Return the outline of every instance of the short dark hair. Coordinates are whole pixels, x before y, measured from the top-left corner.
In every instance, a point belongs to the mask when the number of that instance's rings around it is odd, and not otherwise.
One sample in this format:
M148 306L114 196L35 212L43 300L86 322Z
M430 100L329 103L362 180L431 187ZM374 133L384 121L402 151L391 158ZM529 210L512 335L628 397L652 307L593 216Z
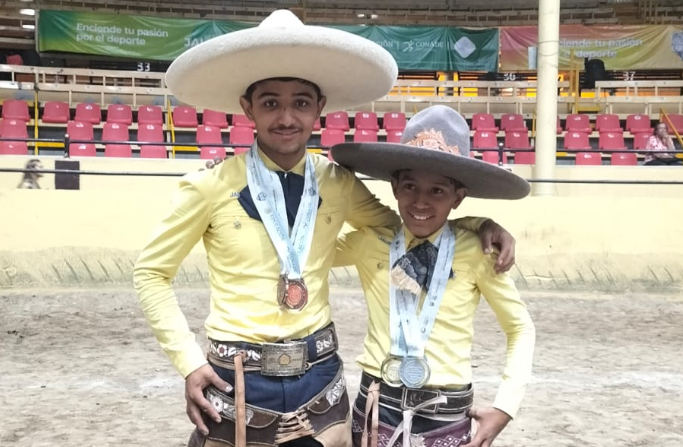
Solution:
M317 102L321 99L323 95L318 85L310 81L304 79L293 77L274 77L260 80L251 84L246 90L243 96L247 101L252 102L253 93L259 84L263 82L269 81L292 82L298 82L310 86L314 89L317 96Z
M665 125L665 129L666 127L668 132L668 126L663 121L659 121L655 126L653 130L653 135L656 135L657 133L657 129L659 126L660 125Z
M456 190L460 188L466 188L466 186L459 181L453 178L448 176L443 176L448 179L455 188ZM404 169L402 170L394 171L391 175L392 179L396 180L398 182L400 179L400 173L410 171L410 169Z

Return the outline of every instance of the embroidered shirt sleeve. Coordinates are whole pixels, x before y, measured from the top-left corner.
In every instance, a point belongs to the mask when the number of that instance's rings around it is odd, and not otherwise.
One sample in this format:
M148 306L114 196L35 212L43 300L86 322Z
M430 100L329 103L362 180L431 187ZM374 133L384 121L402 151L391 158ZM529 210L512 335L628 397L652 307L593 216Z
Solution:
M210 217L210 204L189 178L184 178L174 196L170 213L156 229L151 241L142 251L134 269L134 282L144 314L162 348L184 378L207 362L201 346L197 343L179 306L171 284L183 260L202 237L209 225Z
M478 269L477 276L477 286L484 296L495 314L501 327L507 336L507 346L506 365L503 372L502 382L492 405L514 418L521 404L525 392L526 384L531 380L533 355L535 342L535 328L527 309L518 292L511 277L507 274L496 274L493 267L495 259L491 256L486 256Z

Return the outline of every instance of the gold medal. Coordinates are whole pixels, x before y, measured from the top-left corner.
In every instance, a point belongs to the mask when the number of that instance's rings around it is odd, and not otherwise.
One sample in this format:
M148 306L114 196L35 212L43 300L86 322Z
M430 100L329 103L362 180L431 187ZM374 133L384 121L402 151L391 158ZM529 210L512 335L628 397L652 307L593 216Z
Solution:
M308 291L303 279L290 280L284 275L282 275L278 283L277 291L278 303L283 307L289 310L298 311L304 308L308 300Z
M382 380L388 385L394 387L398 387L402 385L402 382L400 378L399 371L401 363L401 358L395 356L389 355L383 362L381 366L381 372Z

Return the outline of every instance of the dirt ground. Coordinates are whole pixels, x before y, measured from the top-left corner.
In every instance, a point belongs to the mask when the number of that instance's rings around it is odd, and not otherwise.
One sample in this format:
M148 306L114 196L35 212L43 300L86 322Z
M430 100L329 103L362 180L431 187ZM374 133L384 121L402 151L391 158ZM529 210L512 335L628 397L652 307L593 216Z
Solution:
M0 290L0 446L184 446L192 427L184 414L183 382L158 347L139 310L134 292L126 290L11 292ZM683 405L683 299L659 296L525 295L538 331L533 383L529 386L522 412L494 443L495 447L530 446L683 446L683 421L680 416ZM478 404L483 405L492 400L502 368L505 341L489 308L483 303L476 322L475 381ZM333 290L333 301L351 395L356 394L359 371L353 360L361 348L365 307L359 290ZM207 290L181 290L177 293L192 327L199 330L208 307Z

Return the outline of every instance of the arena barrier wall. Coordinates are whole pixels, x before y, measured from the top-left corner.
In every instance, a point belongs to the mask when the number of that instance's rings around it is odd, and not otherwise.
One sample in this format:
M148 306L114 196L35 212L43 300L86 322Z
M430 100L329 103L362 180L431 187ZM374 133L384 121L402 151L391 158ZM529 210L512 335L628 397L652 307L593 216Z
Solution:
M683 220L683 185L559 185L557 197L530 197L516 202L467 199L454 215L490 216L510 230L517 239L517 263L511 272L521 290L570 290L627 293L678 293L683 285L683 240L678 227ZM171 192L178 179L171 177L115 177L81 176L81 190L15 190L21 174L0 172L0 289L58 287L131 287L132 268L138 253L169 208ZM608 167L558 167L558 178L613 178L646 180L683 179L682 168ZM171 162L127 160L92 160L83 161L81 169L171 172L185 172L200 168L203 162L176 160ZM184 263L175 281L180 286L208 286L208 275L203 247L200 242ZM332 284L358 285L355 269L335 269L330 276ZM394 204L389 184L367 180L368 187L387 204ZM3 158L0 167L23 167L27 157ZM50 176L42 178L43 187L50 187ZM50 159L42 158L46 168L52 168Z

